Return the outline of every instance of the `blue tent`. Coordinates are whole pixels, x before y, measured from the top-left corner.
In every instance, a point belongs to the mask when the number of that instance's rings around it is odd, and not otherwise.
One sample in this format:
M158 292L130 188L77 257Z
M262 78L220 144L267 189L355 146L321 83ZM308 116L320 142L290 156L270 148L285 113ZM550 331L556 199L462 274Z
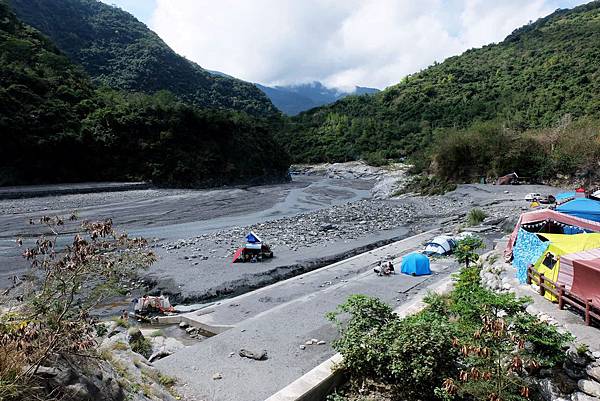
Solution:
M427 275L431 274L430 266L430 262L427 256L419 253L411 253L406 255L402 259L401 268L401 272L405 274L420 276L421 275Z
M600 202L591 199L585 198L576 198L561 205L556 208L557 211L565 214L584 219L593 221L600 222Z

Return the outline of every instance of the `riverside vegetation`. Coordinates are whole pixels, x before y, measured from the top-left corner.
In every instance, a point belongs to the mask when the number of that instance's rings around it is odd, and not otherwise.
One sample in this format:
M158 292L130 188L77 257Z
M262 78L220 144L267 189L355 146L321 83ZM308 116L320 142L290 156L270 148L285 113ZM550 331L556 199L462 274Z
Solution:
M464 400L499 401L536 399L535 378L541 370L559 365L565 359L564 346L573 338L568 334L561 334L552 326L528 314L525 310L528 300L509 293L496 293L482 286L480 276L481 264L467 264L457 274L454 290L446 296L430 294L425 300L428 306L418 314L402 319L393 313L392 308L376 299L360 295L352 296L328 317L340 327L340 337L333 345L344 357L342 368L348 372L351 381L338 393L328 397L330 401L415 399L422 400ZM340 318L349 314L350 319L346 321Z

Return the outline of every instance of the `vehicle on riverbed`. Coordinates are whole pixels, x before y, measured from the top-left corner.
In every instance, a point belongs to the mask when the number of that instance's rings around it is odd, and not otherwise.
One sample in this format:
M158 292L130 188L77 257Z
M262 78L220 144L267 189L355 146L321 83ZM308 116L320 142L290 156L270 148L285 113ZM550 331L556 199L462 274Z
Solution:
M233 263L246 262L254 263L269 258L273 258L273 253L269 246L262 241L254 232L250 232L246 237L246 244L235 252L233 259Z

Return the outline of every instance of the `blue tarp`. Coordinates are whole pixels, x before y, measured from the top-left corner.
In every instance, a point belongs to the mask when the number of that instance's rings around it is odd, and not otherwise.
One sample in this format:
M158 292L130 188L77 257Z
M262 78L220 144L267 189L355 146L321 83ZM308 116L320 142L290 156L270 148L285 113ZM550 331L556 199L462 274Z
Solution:
M555 199L558 201L570 198L575 198L576 194L576 192L563 192L565 193L560 193L555 195Z
M516 276L520 283L525 283L527 276L527 268L530 264L534 264L542 255L546 250L550 243L549 241L544 242L534 233L528 232L522 229L519 229L516 242L513 248L513 265L516 269Z
M600 222L600 202L591 199L585 198L577 198L561 205L556 208L557 211L565 214L593 221Z
M248 243L252 244L256 244L261 242L260 238L255 234L252 232L251 232L245 236Z
M426 275L431 274L430 266L430 262L428 257L422 254L418 253L412 253L405 255L402 259L401 272L405 274L420 276L418 275Z

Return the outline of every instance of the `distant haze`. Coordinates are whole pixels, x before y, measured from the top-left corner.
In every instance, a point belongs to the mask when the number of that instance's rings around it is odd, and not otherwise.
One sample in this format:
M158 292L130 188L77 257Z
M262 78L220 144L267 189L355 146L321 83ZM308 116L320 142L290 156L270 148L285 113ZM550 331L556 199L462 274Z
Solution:
M178 52L208 69L221 71L244 80L271 85L286 85L319 81L330 87L344 88L350 91L355 85L382 88L398 82L405 76L471 48L499 41L515 29L559 8L568 8L586 2L579 0L421 0L251 0L103 0L122 7L142 19Z

